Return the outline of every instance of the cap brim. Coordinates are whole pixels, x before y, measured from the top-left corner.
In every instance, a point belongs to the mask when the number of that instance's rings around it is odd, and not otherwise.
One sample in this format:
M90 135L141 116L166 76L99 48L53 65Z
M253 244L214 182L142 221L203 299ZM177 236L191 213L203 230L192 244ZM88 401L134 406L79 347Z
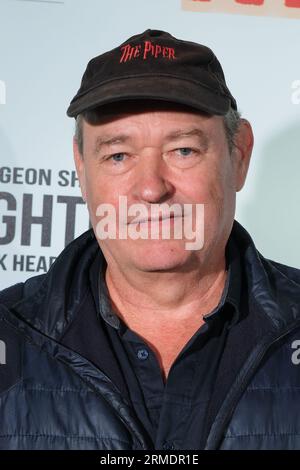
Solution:
M136 76L117 79L107 82L75 96L71 102L67 112L68 117L74 117L83 112L106 104L129 100L146 100L148 99L165 101L185 105L210 114L221 115L225 115L229 110L233 100L230 97L223 94L218 94L205 85L200 84L190 80L169 76L148 76Z

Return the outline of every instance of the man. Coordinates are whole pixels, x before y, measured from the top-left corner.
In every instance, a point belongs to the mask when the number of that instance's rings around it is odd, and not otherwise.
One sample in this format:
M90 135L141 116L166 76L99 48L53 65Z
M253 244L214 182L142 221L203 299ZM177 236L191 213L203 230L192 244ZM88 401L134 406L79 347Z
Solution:
M68 108L68 116L76 118L74 156L83 198L87 202L92 228L70 244L61 254L46 275L34 277L1 293L0 339L7 345L6 364L1 365L0 448L7 449L293 449L300 448L300 381L297 352L300 336L300 271L266 259L258 252L249 234L234 218L236 194L245 184L253 143L252 129L248 121L240 118L235 100L227 87L221 66L212 51L203 45L176 39L165 31L148 30L129 39L120 46L91 60L88 65L79 90ZM177 237L180 227L191 228Z

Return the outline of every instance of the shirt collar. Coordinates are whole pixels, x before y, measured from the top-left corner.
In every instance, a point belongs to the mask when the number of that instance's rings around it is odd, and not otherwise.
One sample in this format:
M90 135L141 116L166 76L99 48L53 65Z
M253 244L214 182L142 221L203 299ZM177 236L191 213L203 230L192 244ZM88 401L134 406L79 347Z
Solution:
M120 319L117 315L113 310L109 293L107 287L105 279L105 274L107 263L100 248L91 266L89 275L91 288L96 305L97 315L102 317L106 323L110 324L113 328L117 329L120 325Z
M225 254L227 275L222 295L218 305L214 309L213 311L203 316L205 321L210 321L215 319L220 316L218 313L225 310L225 307L230 306L231 308L226 311L230 313L229 329L238 322L239 318L241 293L241 263L240 254L234 239L231 234L226 245Z

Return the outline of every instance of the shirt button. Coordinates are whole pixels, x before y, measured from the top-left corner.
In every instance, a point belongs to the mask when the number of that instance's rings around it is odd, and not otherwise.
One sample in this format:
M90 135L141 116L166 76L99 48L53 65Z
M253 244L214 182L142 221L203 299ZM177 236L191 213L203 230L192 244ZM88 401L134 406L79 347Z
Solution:
M140 349L137 351L137 355L138 359L142 360L146 360L148 358L149 354L148 350L143 348L144 349Z

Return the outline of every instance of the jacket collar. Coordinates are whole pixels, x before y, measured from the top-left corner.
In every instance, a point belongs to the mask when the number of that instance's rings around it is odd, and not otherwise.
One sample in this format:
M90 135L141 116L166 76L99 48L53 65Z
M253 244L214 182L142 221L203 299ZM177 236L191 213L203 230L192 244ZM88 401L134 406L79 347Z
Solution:
M236 221L234 222L232 234L238 244L242 258L243 267L248 288L248 293L249 301L255 305L260 310L261 314L267 317L276 331L284 330L289 324L294 322L298 317L300 320L300 303L299 299L300 287L300 270L276 262L265 258L256 248L252 239L248 232Z
M13 306L13 310L29 324L44 334L56 340L63 334L66 328L75 317L79 311L89 287L89 269L95 257L100 250L92 229L90 229L72 242L65 248L56 260L46 275L30 278L25 282L24 287L23 298Z

